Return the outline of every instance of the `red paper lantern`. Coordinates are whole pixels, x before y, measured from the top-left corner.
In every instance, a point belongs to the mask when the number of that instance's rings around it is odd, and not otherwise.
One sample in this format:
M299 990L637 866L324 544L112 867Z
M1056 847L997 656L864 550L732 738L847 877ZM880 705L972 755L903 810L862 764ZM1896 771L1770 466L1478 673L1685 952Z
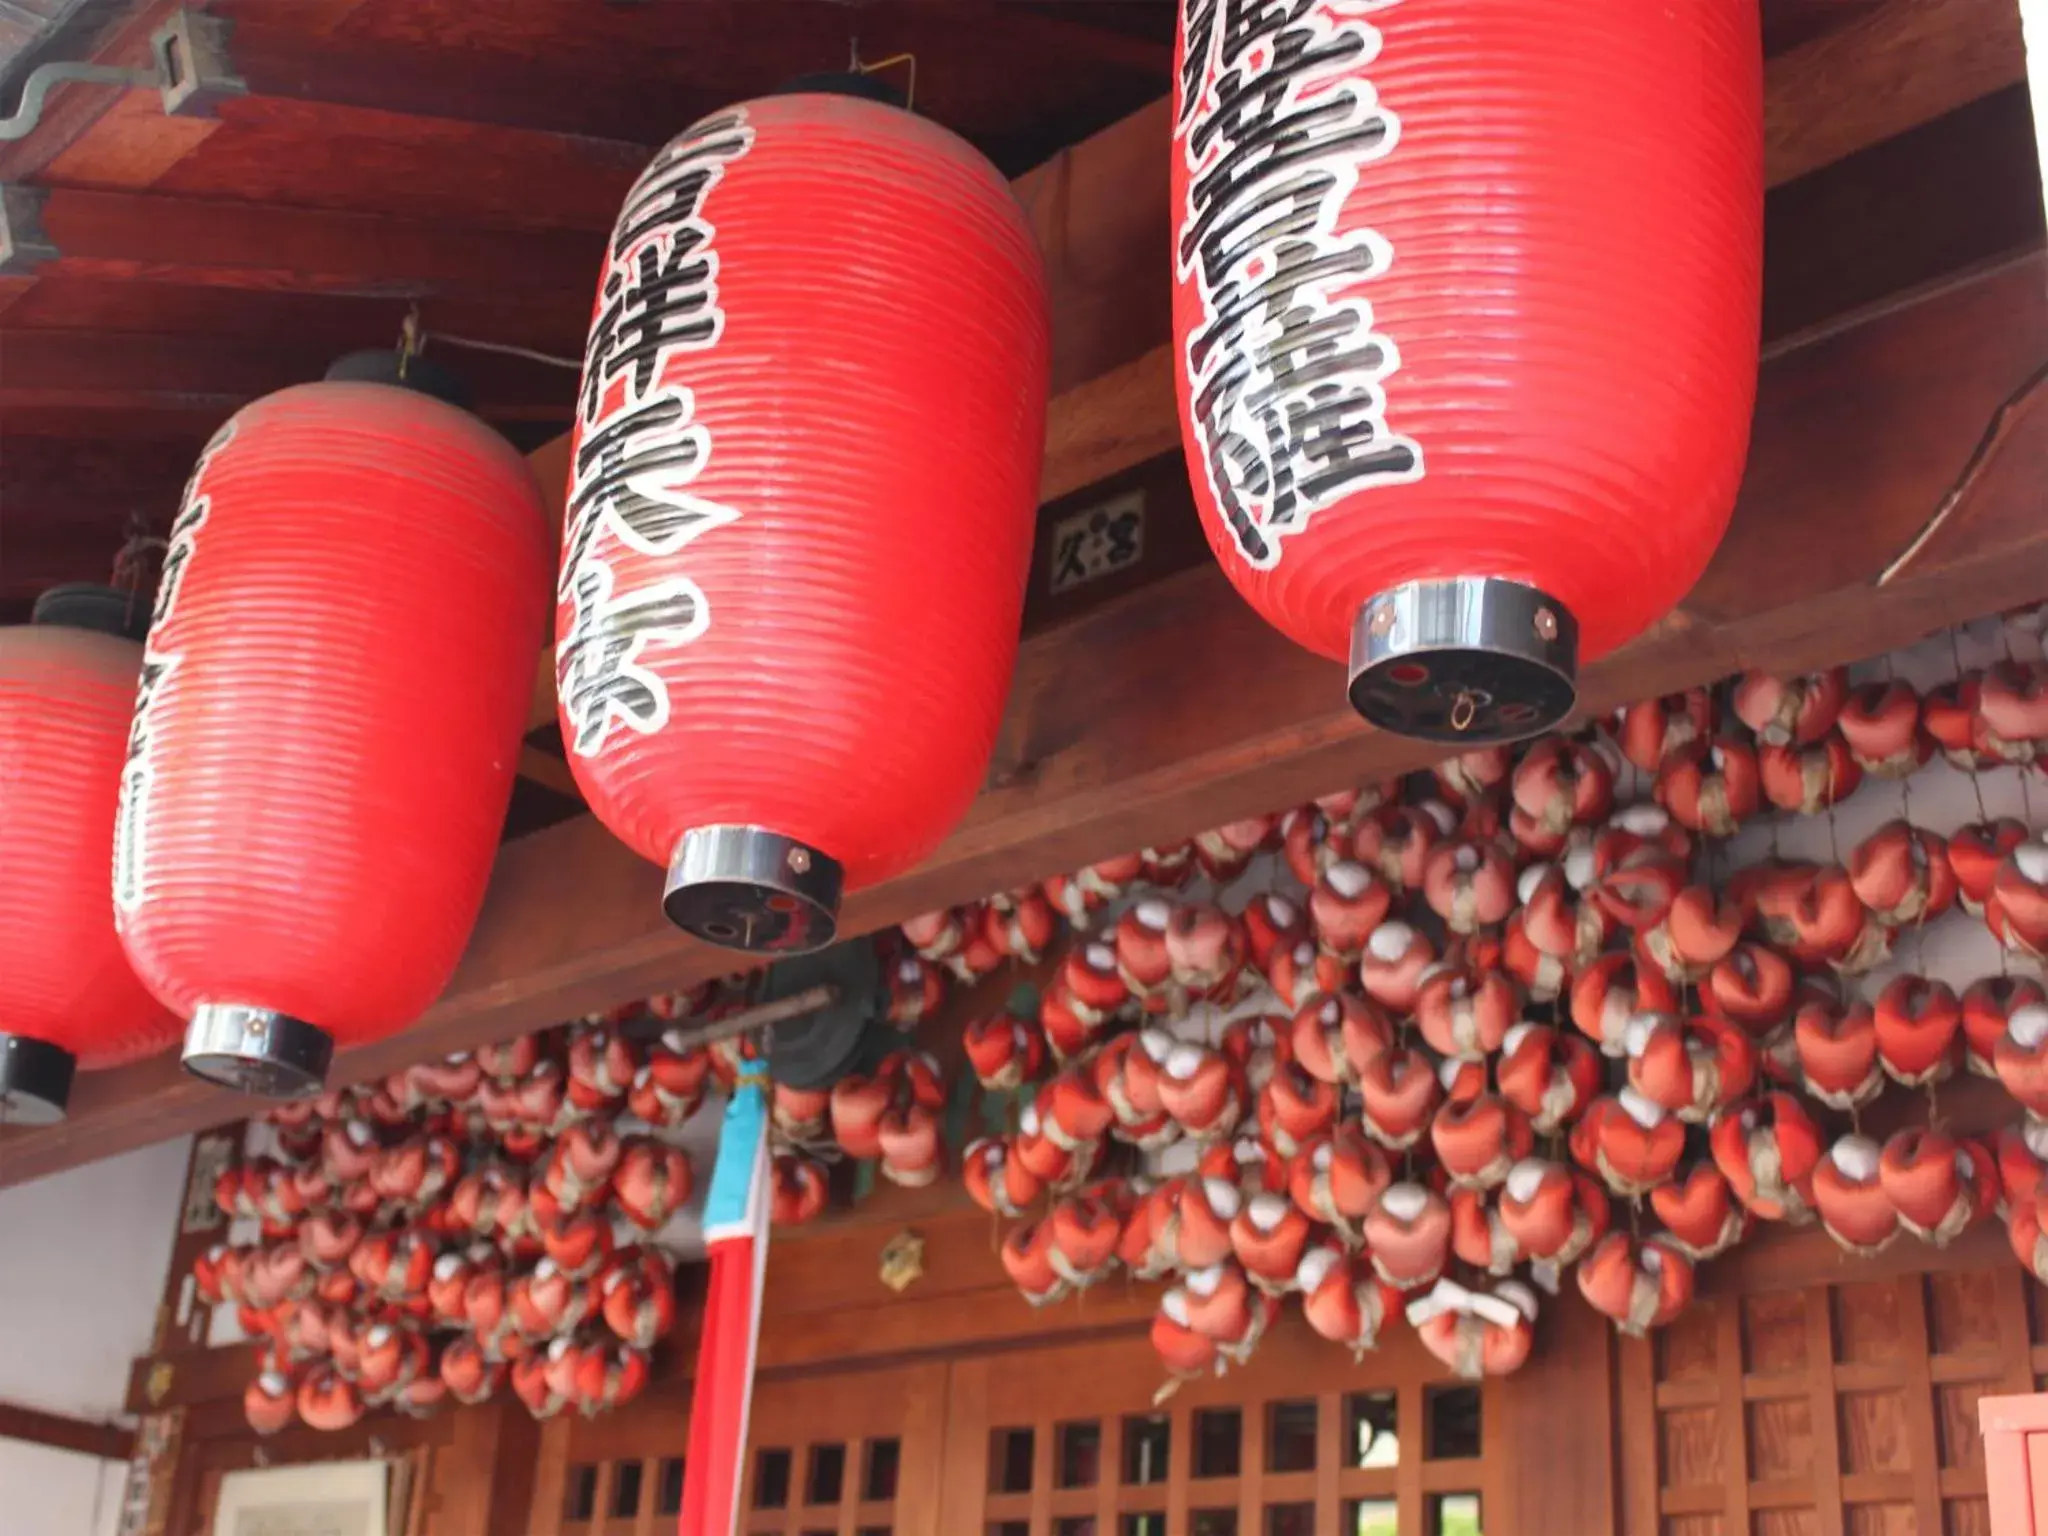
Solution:
M712 942L754 951L814 949L833 937L840 891L882 880L924 857L966 812L985 774L1013 666L1037 500L1050 346L1041 259L1020 209L995 168L939 126L877 101L810 90L750 102L702 120L663 149L629 195L610 246L585 363L558 594L557 657L562 730L578 783L598 817L640 854L669 868L664 908L679 926Z
M75 1068L109 1067L165 1049L178 1038L180 1023L142 987L123 954L115 929L108 858L142 648L127 632L131 599L108 588L56 588L37 602L31 625L0 629L0 1096L0 1124L46 1123L62 1117Z
M212 1080L268 1094L313 1091L334 1048L378 1039L413 1023L448 982L478 913L506 809L546 610L550 534L530 470L507 442L454 405L394 383L327 382L288 389L243 408L212 441L190 481L165 559L123 783L114 861L117 921L129 958L154 993L189 1019L184 1063Z
M1269 622L1306 649L1351 663L1350 700L1373 723L1408 735L1469 743L1548 729L1571 710L1578 657L1598 658L1670 611L1702 571L1730 516L1745 453L1757 372L1762 242L1761 66L1757 0L1321 0L1240 15L1217 0L1183 0L1174 146L1176 372L1189 470L1209 540L1232 581Z

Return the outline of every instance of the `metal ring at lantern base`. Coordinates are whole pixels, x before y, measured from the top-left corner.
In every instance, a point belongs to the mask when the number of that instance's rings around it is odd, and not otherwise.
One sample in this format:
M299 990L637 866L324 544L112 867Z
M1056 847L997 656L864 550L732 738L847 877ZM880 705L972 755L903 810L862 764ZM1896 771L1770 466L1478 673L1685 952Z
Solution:
M1353 707L1373 725L1399 735L1464 746L1511 741L1554 728L1570 715L1576 700L1577 623L1563 604L1535 587L1497 577L1457 577L1407 583L1374 597L1361 608L1353 626L1348 693Z
M0 1125L38 1126L51 1124L64 1119L76 1066L73 1054L49 1042L20 1035L0 1033Z
M313 1096L322 1090L335 1045L326 1030L275 1010L234 1004L203 1004L196 1010L186 1032L182 1062L192 1074L222 1086L265 1097L294 1098Z
M695 937L723 947L755 953L801 953L825 947L834 940L843 882L842 866L828 855L792 838L755 826L724 825L693 828L684 835L669 865L662 906L670 921Z

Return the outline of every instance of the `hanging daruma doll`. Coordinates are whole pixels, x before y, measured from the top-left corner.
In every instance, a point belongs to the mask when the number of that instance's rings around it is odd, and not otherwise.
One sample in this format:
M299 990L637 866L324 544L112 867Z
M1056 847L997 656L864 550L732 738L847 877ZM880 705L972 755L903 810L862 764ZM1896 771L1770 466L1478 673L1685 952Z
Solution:
M168 1048L179 1036L181 1024L141 985L122 952L114 925L109 852L142 647L138 642L147 607L132 595L101 587L65 586L46 592L36 603L30 625L0 628L0 1124L48 1123L65 1112L74 1071L115 1065Z
M1250 8L1183 0L1174 135L1176 377L1190 478L1210 542L1232 582L1272 625L1312 652L1350 662L1350 702L1376 726L1429 739L1471 742L1522 736L1556 725L1573 707L1577 663L1602 656L1671 610L1704 568L1728 521L1744 459L1757 372L1762 240L1761 66L1757 0L1316 0Z
M882 880L926 856L967 810L986 770L1015 658L1043 444L1049 341L1041 258L1020 209L999 173L962 139L875 96L873 84L853 77L747 103L704 119L664 148L627 197L602 274L582 381L558 591L557 673L561 728L575 775L595 814L630 846L668 870L664 909L681 928L717 944L761 952L812 949L833 938L841 893Z
M114 849L114 907L125 952L150 990L188 1019L184 1064L205 1078L267 1095L317 1091L334 1049L381 1038L415 1022L449 981L480 908L508 802L546 611L551 538L532 473L508 442L456 405L423 391L439 371L384 359L369 373L352 357L323 382L286 389L238 411L201 456L170 534L128 745Z

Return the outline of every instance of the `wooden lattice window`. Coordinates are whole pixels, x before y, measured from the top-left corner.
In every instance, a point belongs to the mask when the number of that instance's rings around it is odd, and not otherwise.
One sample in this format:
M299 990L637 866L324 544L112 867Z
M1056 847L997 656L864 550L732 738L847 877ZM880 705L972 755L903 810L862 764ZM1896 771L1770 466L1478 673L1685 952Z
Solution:
M665 1536L674 1529L680 1509L689 1420L687 1390L665 1386L620 1412L588 1421L569 1413L549 1421L543 1429L527 1523L527 1536Z
M950 1403L943 1529L976 1536L1483 1536L1493 1471L1485 1435L1491 1386L1448 1380L1411 1340L1398 1340L1360 1366L1288 1322L1270 1335L1249 1367L1224 1378L1191 1383L1155 1407L1160 1368L1145 1342L1063 1347L957 1363Z
M742 1530L783 1536L894 1536L898 1529L896 1504L902 1453L901 1439L894 1435L849 1439L819 1438L798 1446L770 1444L757 1434L743 1498Z
M2010 1263L1704 1301L1653 1339L1622 1348L1619 1426L1628 1530L1672 1536L1990 1536L1977 1401L1982 1396L2035 1390L2048 1363L2032 1284Z
M559 1523L553 1528L561 1536L644 1536L672 1529L681 1508L683 1457L668 1456L576 1462L567 1467L561 1492Z
M933 1531L946 1379L943 1364L759 1382L756 1389L741 1501L740 1531L768 1536L896 1536ZM527 1536L646 1536L673 1531L681 1504L689 1405L687 1383L663 1387L625 1410L590 1421L568 1418L551 1421L544 1435Z

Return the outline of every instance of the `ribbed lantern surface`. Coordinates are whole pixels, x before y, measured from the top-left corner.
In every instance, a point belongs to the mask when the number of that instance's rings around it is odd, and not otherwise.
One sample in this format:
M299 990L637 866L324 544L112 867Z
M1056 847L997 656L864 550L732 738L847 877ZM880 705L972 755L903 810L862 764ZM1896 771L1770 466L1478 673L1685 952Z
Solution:
M121 936L136 969L156 994L190 1020L185 1062L201 1074L264 1092L304 1091L319 1082L330 1050L385 1036L415 1021L450 979L479 909L508 800L546 608L551 539L530 471L509 444L459 408L391 384L327 382L288 389L247 406L216 437L198 464L172 534L151 628L122 796L114 885Z
M615 231L586 355L558 596L557 651L561 725L577 779L595 813L637 852L670 868L667 912L690 932L738 948L803 950L831 938L840 890L882 880L926 855L964 814L984 775L1014 663L1042 452L1049 341L1042 268L1033 238L1005 182L975 150L945 130L886 104L821 91L760 99L700 121L663 150L630 194Z
M1570 709L1575 656L1596 659L1669 612L1700 574L1726 526L1743 466L1758 363L1762 203L1760 40L1756 0L1332 0L1235 12L1216 0L1183 0L1174 146L1176 368L1190 476L1212 548L1237 587L1273 626L1315 653L1353 661L1352 702L1379 725L1445 740L1529 734Z
M133 640L40 615L33 625L0 628L0 1123L41 1123L62 1115L73 1069L115 1066L167 1048L179 1038L183 1025L147 991L129 966L114 928L109 852L142 647Z

